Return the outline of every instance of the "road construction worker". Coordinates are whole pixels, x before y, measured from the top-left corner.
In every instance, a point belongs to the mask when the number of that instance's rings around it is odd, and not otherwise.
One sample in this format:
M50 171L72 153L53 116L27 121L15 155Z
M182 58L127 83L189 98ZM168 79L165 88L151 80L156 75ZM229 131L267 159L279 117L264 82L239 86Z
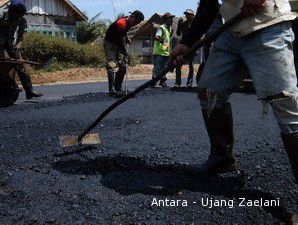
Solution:
M177 35L180 36L184 37L187 33L190 27L195 15L194 11L192 9L188 9L184 12L185 18L186 16L186 21L183 20L183 18L180 18L179 23L178 21ZM192 87L193 83L194 71L194 63L193 63L195 55L194 55L188 59L189 71L186 87ZM182 69L183 68L179 67L177 68L176 69L176 78L175 87L180 87L181 85L181 81Z
M12 0L7 10L3 10L0 16L0 58L5 58L5 51L10 58L17 59L21 58L19 51L19 45L23 38L27 24L26 20L24 16L26 12L26 8L24 4L24 1L20 0ZM38 94L34 93L32 83L30 76L26 72L24 66L18 66L15 68L26 93L26 98L28 99L37 98L42 96L42 94Z
M170 56L171 46L171 40L173 32L172 28L171 27L173 23L173 18L176 17L168 12L162 16L162 19L164 23L158 28L154 39L156 40L154 41L153 54L154 64L152 78L157 77L165 68ZM166 76L160 80L160 86L165 87L167 86L166 81L167 80Z
M293 47L294 35L290 24L296 17L291 11L289 0L224 0L220 12L226 21L241 11L246 16L230 29L219 36L216 41L210 55L199 83L199 96L201 103L203 116L211 144L211 151L208 160L202 165L195 165L191 167L191 171L199 173L216 173L235 170L236 166L236 160L233 150L234 138L232 110L228 100L231 93L237 89L243 80L246 73L240 74L240 69L248 70L254 82L258 99L264 103L264 110L266 104L270 104L280 128L282 139L297 183L298 181L298 95L297 80L294 62ZM198 11L188 34L172 52L172 56L176 57L175 64L180 65L184 63L183 55L208 29L219 12L218 0L201 0Z
M129 56L127 50L126 46L128 41L127 36L128 31L134 26L135 26L144 20L144 16L141 11L135 10L137 11L132 12L130 16L122 18L118 20L111 24L106 33L104 41L104 46L107 62L106 67L108 76L109 90L109 96L118 95L122 95L123 93L122 88L122 84L125 76L127 72L128 56Z

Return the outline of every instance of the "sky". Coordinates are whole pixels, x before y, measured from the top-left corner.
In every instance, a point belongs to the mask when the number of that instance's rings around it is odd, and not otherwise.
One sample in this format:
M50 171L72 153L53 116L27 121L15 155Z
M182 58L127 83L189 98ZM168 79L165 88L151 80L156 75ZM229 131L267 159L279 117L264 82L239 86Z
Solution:
M180 17L186 9L190 8L196 11L198 1L195 0L71 0L79 9L86 13L89 18L91 18L102 11L102 18L107 19L114 20L115 16L112 4L113 1L117 15L122 12L127 15L129 12L137 9L142 11L147 19L151 17L155 12L164 13L168 11L173 14Z

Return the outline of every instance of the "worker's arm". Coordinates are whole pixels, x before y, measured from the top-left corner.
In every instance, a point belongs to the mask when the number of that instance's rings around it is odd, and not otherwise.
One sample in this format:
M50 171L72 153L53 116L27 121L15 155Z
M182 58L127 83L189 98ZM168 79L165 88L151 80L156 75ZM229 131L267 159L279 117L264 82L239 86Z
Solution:
M194 43L202 37L207 31L212 24L218 14L219 10L219 5L218 0L201 0L195 17L192 23L191 27L186 35L183 36L183 38L179 44L172 50L171 55L171 61L174 57L177 60L174 60L174 65L179 66L181 66L186 63L186 61L183 56L191 47Z
M128 55L127 49L126 44L127 46L126 37L123 37L121 40L120 46L119 47L120 49L123 53L126 58Z
M183 20L184 19L180 18L178 23L177 32L177 36L181 36L183 31Z
M154 40L159 42L163 43L164 40L162 38L163 34L163 30L160 28L159 27L155 35Z
M194 43L204 35L210 27L215 19L218 13L219 9L219 5L218 0L201 0L200 3L197 13L192 23L192 25L187 34L183 38L181 42L181 44L188 46L186 47L191 47Z
M219 9L219 5L217 0L201 0L197 13L190 29L187 35L185 35L179 45L174 48L171 55L172 58L176 57L177 60L174 61L174 64L179 66L184 64L185 60L183 56L195 42L201 38L203 34L207 31L212 24L218 13ZM263 11L265 6L266 0L244 0L244 4L242 10L243 15L247 17L253 16Z
M17 34L16 42L16 46L20 45L19 44L23 39L25 32L25 31L27 27L27 22L25 18L22 18L20 22L19 21L19 26Z

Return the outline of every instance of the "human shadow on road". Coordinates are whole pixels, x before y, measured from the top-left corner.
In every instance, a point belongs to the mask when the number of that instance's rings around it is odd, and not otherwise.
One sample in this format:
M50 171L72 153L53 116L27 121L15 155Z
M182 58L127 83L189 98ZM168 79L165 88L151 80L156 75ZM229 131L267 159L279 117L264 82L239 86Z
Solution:
M57 170L63 173L78 175L102 175L101 181L102 185L123 195L132 195L138 193L146 195L161 196L179 196L178 193L185 190L193 192L201 192L206 193L212 196L221 196L230 199L234 199L245 198L251 200L259 200L262 198L268 200L273 200L277 199L272 194L259 190L245 188L246 175L222 176L223 175L201 176L195 175L190 173L186 165L178 164L167 164L148 162L141 158L137 158L120 155L114 156L107 156L86 160L70 160L58 161L52 165L53 169ZM283 205L278 207L262 207L274 217L286 223L289 221L290 215Z

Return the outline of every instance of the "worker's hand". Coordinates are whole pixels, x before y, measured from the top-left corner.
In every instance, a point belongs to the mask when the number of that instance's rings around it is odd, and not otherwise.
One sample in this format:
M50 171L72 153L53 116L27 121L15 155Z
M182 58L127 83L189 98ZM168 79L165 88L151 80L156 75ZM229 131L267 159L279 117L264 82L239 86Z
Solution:
M21 42L20 42L16 44L15 47L16 49L20 49L21 47Z
M165 40L164 39L160 39L159 42L164 45L165 44Z
M262 12L263 11L265 6L266 0L244 0L244 4L242 9L242 13L246 16L248 17L253 16Z
M181 44L179 44L172 50L170 60L173 60L173 64L177 67L179 67L185 64L186 62L186 61L183 56L189 49L189 47L186 47L188 46Z
M127 37L126 38L126 43L129 45L131 45L131 39Z

